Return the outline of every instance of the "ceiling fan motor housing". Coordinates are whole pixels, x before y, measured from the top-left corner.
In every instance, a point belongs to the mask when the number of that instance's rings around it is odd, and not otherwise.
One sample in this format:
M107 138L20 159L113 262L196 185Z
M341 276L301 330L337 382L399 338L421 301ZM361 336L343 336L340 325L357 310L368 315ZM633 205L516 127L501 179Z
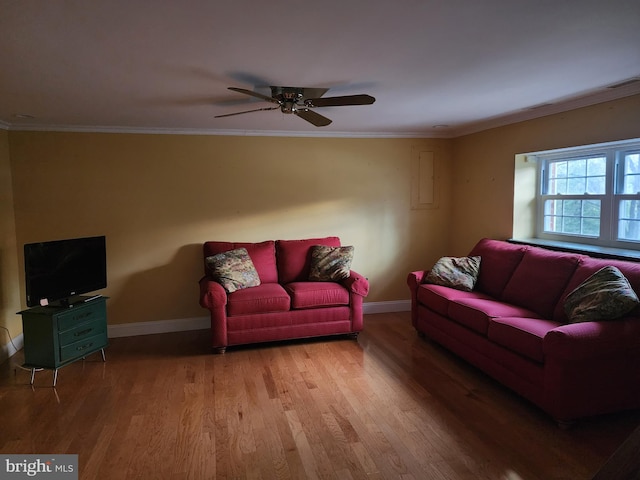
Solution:
M297 111L297 102L303 99L303 88L289 87L271 86L272 97L278 100L280 104L282 113L290 114Z

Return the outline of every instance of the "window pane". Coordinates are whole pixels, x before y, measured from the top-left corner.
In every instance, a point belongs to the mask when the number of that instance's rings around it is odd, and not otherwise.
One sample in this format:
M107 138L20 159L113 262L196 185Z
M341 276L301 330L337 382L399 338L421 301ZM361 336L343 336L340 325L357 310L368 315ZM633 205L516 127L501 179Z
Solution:
M640 175L631 175L625 176L624 183L623 192L621 193L628 194L635 194L640 193Z
M554 200L546 200L544 204L544 228L544 232L596 237L600 235L600 224L601 200L582 199L562 200L552 199ZM638 206L640 209L640 201ZM638 220L640 224L640 216Z
M558 162L554 162L552 165L554 166L553 177L564 178L568 177L567 176L567 162L565 161L562 161Z
M620 203L618 233L618 238L623 240L640 241L640 200L622 200Z
M545 215L547 216L551 216L562 211L562 201L560 200L547 200L544 205Z
M584 218L582 225L582 234L589 236L599 236L600 230L600 222L598 218Z
M586 193L586 189L585 185L586 177L580 177L576 178L568 178L568 185L567 192L568 194L579 195Z
M587 187L586 192L590 194L604 194L606 190L606 176L595 176L587 178Z
M600 214L600 200L583 200L582 203L583 210L582 211L582 216L585 217L599 218Z
M625 155L625 175L630 174L635 174L640 173L640 153L635 153L633 154L629 154Z
M581 159L579 160L572 160L568 162L568 177L582 177L586 176L586 159Z
M567 181L565 177L561 179L553 179L549 181L548 193L552 195L567 194Z
M587 164L587 175L591 177L592 176L604 176L606 173L606 157L599 157L593 158L588 159Z
M625 155L624 164L624 175L622 193L625 194L635 194L640 193L640 154L637 153Z
M562 222L562 233L571 234L576 234L576 235L580 234L581 226L581 221L579 217L563 217Z
M566 216L577 216L577 217L581 216L582 204L582 200L564 200L563 203L563 214Z

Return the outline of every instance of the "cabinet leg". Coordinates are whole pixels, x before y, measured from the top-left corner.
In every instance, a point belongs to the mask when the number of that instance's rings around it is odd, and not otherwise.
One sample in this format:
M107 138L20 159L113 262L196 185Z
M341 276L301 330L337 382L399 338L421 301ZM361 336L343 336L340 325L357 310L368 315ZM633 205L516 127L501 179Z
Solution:
M59 369L55 369L53 373L53 387L55 387L57 382L58 370Z
M101 351L102 361L105 362L106 362L105 351L104 353L104 348L102 348Z
M32 367L31 372L30 384L33 385L34 382L36 369Z

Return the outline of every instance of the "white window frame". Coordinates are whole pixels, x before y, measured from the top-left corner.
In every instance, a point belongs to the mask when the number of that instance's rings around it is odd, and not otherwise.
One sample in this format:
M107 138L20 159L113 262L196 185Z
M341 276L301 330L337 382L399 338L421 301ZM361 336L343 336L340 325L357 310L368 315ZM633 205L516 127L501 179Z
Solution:
M601 247L608 247L632 250L640 250L640 241L631 241L618 238L618 230L620 206L622 200L640 200L640 191L633 194L620 194L624 177L624 160L628 154L635 154L640 153L640 139L556 150L537 153L533 155L538 165L536 204L537 211L536 218L536 237L545 240L586 244ZM601 156L606 158L606 192L602 195L589 194L575 195L562 194L550 195L546 193L549 167L550 163L561 160L572 160L585 158L595 156ZM587 199L600 200L601 204L600 217L600 232L598 237L575 234L566 234L544 231L544 219L545 215L544 206L545 201L552 199L570 200L575 199Z

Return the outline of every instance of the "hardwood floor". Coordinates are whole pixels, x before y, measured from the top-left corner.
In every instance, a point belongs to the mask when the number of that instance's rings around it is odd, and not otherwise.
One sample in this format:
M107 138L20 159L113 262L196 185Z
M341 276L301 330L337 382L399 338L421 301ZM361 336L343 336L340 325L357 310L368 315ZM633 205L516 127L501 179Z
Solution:
M224 355L211 355L208 345L209 331L199 331L112 339L103 364L99 354L60 370L56 389L51 387L52 372L37 372L34 387L29 386L29 373L17 367L22 361L20 352L0 367L0 453L78 453L81 479L220 479L235 478L268 479L497 479L512 480L589 479L640 422L640 411L589 419L568 430L559 429L545 414L438 346L418 337L410 325L409 313L365 315L365 329L357 340L340 338L227 349Z

